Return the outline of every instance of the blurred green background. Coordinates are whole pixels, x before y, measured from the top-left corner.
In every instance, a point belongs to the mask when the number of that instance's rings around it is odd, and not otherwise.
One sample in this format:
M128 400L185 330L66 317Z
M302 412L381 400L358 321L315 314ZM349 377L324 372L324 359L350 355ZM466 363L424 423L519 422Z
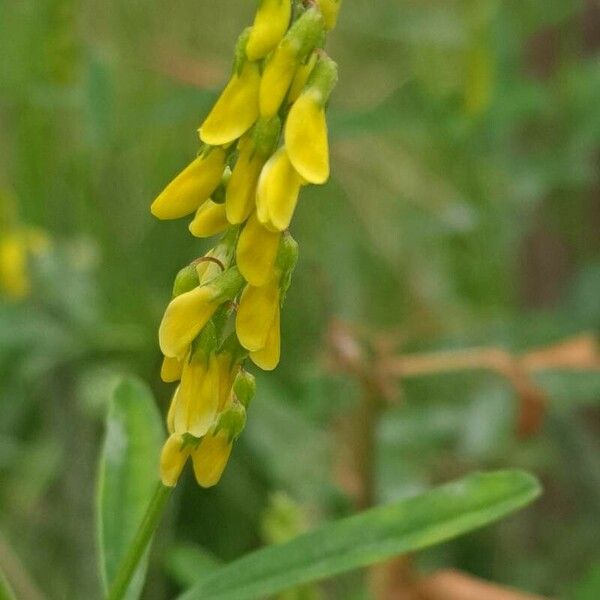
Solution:
M379 356L496 345L518 353L583 334L595 336L600 325L600 182L598 175L600 127L600 6L595 0L346 0L338 27L327 48L340 65L340 82L330 105L333 176L327 186L306 188L292 228L302 253L283 315L283 356L277 372L258 375L259 390L245 431L221 484L210 492L199 489L187 472L158 539L144 599L166 598L188 582L200 555L228 560L277 537L278 511L299 511L307 526L354 511L345 455L356 439L343 440L343 422L362 402L359 378L334 367L327 344L332 322L344 321L363 343L367 371ZM147 210L152 198L197 152L196 128L228 76L234 40L251 19L255 3L244 0L129 0L0 0L0 235L31 239L27 270L29 289L15 295L5 272L0 317L0 564L31 590L27 600L99 597L95 564L94 487L107 400L121 374L135 373L152 385L164 412L172 389L159 381L160 356L155 333L176 272L209 246L190 237L183 222L157 223ZM425 572L448 566L539 594L563 598L600 598L600 376L597 364L583 368L574 357L574 367L536 370L535 381L548 405L542 428L525 440L514 435L518 396L504 378L478 370L396 381L381 412L376 434L375 491L378 502L398 498L475 469L511 466L527 468L542 478L546 494L535 506L499 524L419 555L416 565ZM353 574L322 587L327 598L370 598L364 579Z

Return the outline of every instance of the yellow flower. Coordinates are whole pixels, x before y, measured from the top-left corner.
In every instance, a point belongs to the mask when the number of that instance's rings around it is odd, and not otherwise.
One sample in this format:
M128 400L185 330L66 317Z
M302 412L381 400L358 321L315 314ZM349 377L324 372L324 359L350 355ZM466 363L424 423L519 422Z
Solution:
M333 29L336 25L339 12L341 6L342 0L317 0L321 10L324 20L326 29L329 30Z
M264 349L279 305L279 279L275 276L269 283L261 287L247 286L241 296L236 317L236 333L241 344L248 350L252 352Z
M183 367L182 362L172 357L164 357L161 368L161 378L165 383L169 383L179 381L181 377Z
M277 114L294 77L298 64L295 48L284 40L275 50L265 65L260 85L259 99L260 115L264 118L270 118Z
M303 180L293 167L285 147L281 147L264 166L259 179L257 190L257 215L260 222L268 228L277 231L282 231L288 228L294 212Z
M245 221L253 210L255 205L256 186L260 172L265 162L263 158L255 152L254 143L251 135L247 134L240 141L238 145L239 154L227 187L225 208L228 221L232 224L239 224Z
M257 11L248 42L246 48L246 54L250 60L255 61L265 57L272 50L276 47L284 35L289 25L291 14L291 4L290 0L261 0L259 7Z
M259 287L265 284L272 276L281 236L280 232L272 232L265 228L258 220L256 213L252 213L240 235L236 250L237 265L243 277L253 286Z
M276 368L280 359L280 311L279 304L277 304L273 321L270 326L267 336L266 345L260 350L250 353L250 357L255 364L263 370L270 371Z
M198 438L206 434L212 425L216 417L219 403L219 367L216 357L212 352L207 356L203 351L199 351L184 363L180 385L178 389L174 411L173 423L175 432L180 434L188 433Z
M203 328L219 306L219 302L215 301L215 294L211 285L198 287L175 298L168 305L159 328L159 342L161 350L166 357L177 358L182 358L191 343Z
M288 103L293 103L298 97L302 91L318 60L318 52L313 52L308 60L305 64L300 66L297 70L289 91L287 99Z
M190 448L185 447L183 437L177 434L172 434L166 441L161 452L160 463L160 474L162 482L165 486L172 487L176 485L186 461L190 455Z
M0 289L6 293L9 297L16 299L22 298L28 294L30 289L30 283L27 271L27 248L25 239L18 231L13 233L3 234L0 240Z
M171 182L152 203L151 211L154 216L160 219L176 219L187 215L197 210L201 204L207 200L220 183L225 166L226 152L221 148L214 148L207 149L178 175Z
M210 199L199 207L193 220L189 226L189 231L196 237L202 238L216 235L224 231L229 225L225 212L225 205L215 203Z
M228 144L241 136L251 127L258 117L258 97L261 78L258 63L245 60L241 69L235 71L220 97L202 125L199 130L200 139L206 144L215 145L221 145Z
M285 142L290 161L296 171L306 180L312 183L321 184L329 178L329 152L327 126L323 104L318 90L311 90L301 94L292 106L287 119L285 131Z
M225 431L220 431L213 435L209 434L204 436L197 448L191 450L194 471L196 479L199 485L205 488L212 487L218 483L224 471L230 456L232 448L232 441L229 436Z

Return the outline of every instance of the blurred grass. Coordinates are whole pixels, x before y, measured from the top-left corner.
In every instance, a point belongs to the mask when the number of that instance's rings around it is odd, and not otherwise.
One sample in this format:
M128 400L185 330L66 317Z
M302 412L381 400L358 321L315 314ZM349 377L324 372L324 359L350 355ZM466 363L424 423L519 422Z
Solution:
M228 560L259 544L260 517L273 490L284 489L314 510L316 520L349 512L350 502L333 479L330 462L339 452L331 424L355 406L359 392L355 382L329 372L322 345L329 320L339 316L372 331L397 332L397 344L406 352L492 343L520 349L553 342L584 330L599 332L600 290L598 144L600 137L600 14L594 1L482 0L348 0L330 47L340 66L341 80L330 107L334 178L325 187L306 190L292 230L301 247L301 258L283 315L283 359L277 373L259 377L259 395L251 411L248 430L220 487L203 493L187 480L156 552L147 598L160 598L175 586L160 566L161 552L191 541ZM111 387L120 373L134 372L150 382L166 404L170 390L158 381L159 354L154 334L176 270L201 253L206 244L190 238L181 223L155 224L147 208L153 196L197 151L196 128L228 72L232 45L239 30L250 21L254 3L234 0L158 3L148 1L0 0L0 186L18 197L21 222L45 229L53 241L52 250L32 263L36 290L25 303L0 302L0 531L49 598L97 597L92 526L92 490L102 418ZM440 376L403 384L404 404L383 414L380 434L379 497L396 498L476 467L509 465L528 468L542 475L547 492L542 503L503 524L420 555L424 566L453 566L540 593L565 597L585 575L598 552L598 381L580 388L581 378L546 377L542 383L552 401L546 428L527 443L514 440L506 408L513 393L491 375ZM346 599L357 587L340 580L329 593Z

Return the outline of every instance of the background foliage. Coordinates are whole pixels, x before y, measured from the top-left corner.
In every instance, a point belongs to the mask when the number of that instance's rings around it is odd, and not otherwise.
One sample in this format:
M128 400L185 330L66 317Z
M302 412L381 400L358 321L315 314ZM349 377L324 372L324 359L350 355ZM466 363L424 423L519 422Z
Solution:
M186 475L157 542L144 598L163 598L191 582L189 563L229 560L278 536L276 491L288 493L304 527L354 511L339 423L360 404L361 388L356 378L331 368L326 343L332 320L343 320L393 354L486 345L503 346L514 352L551 344L600 327L600 292L598 144L600 133L600 10L594 0L348 0L330 47L340 66L341 82L330 104L333 176L326 187L306 190L292 231L300 243L301 257L283 316L283 360L275 374L259 375L259 391L245 432L220 487L202 492ZM107 401L122 373L134 373L151 384L164 410L171 390L157 379L160 361L155 332L177 269L202 253L203 243L183 234L182 223L155 224L148 211L149 202L197 150L196 127L227 76L232 45L239 30L250 21L254 4L237 0L160 2L103 0L0 0L0 186L17 200L20 222L46 231L50 245L30 259L31 293L23 300L0 299L0 565L26 565L30 598L95 598L99 588L95 569L94 490ZM536 505L498 525L418 555L417 563L425 571L446 565L541 594L582 599L598 597L600 478L598 445L600 378L597 372L542 371L537 380L548 403L543 429L524 441L513 434L518 397L502 377L487 373L440 374L398 382L377 426L376 499L393 501L474 469L511 466L527 468L542 477L546 494ZM364 598L367 593L354 574L324 588L333 598Z

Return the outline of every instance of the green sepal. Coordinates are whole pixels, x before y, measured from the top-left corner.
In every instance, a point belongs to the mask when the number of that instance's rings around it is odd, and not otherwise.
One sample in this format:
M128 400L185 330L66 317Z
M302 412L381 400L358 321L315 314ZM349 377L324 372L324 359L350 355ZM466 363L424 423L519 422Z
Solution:
M323 107L327 102L338 81L338 67L336 62L331 59L328 55L321 53L317 62L308 79L304 90L317 89L320 93Z
M190 291L199 285L199 279L195 262L181 269L177 274L174 281L172 293L173 298Z
M246 410L240 402L234 400L230 407L222 413L215 428L213 435L215 435L222 430L227 436L230 442L237 439L244 429L246 424Z
M233 391L235 396L242 405L247 409L255 396L256 392L256 381L254 376L242 368L236 377L233 386Z
M249 39L252 27L247 27L240 35L237 40L235 48L234 61L233 72L239 76L243 67L245 63L248 59L246 53L246 49L247 43Z
M266 159L272 155L278 145L281 132L281 119L277 115L269 119L260 118L256 123L253 130L252 137L255 153L262 158Z
M280 294L280 303L283 304L286 293L290 286L293 273L297 264L299 253L299 245L288 231L283 233L280 243L276 263L276 265L281 274L279 282Z

